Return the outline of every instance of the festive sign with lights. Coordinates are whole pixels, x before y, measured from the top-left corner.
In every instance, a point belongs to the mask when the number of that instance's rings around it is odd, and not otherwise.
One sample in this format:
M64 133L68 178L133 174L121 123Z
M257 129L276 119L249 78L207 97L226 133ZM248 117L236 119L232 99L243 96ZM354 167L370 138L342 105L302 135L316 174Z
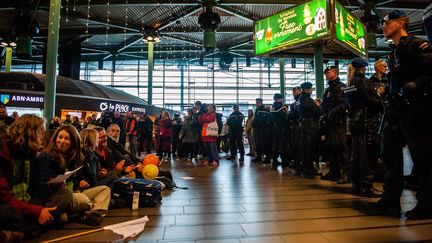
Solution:
M367 48L365 35L366 29L359 19L358 19L340 4L333 0L310 0L255 22L254 26L255 32L254 31L255 54L259 56L270 56L274 54L289 52L296 49L296 53L301 53L303 49L305 54L312 54L314 49L309 46L319 40L329 40L323 43L330 43L333 47L340 46L352 53L363 57L367 57ZM331 49L327 53L340 48L328 48ZM335 56L340 53L334 52Z
M366 56L366 45L365 36L366 30L360 20L359 20L339 3L335 1L335 28L336 36L337 40L341 41L346 47L351 49L358 54L362 56Z
M327 9L327 5L325 0L313 0L286 10L279 13L258 21L255 24L255 51L257 56L272 51L294 46L317 39L324 36L327 36L329 32L328 26Z

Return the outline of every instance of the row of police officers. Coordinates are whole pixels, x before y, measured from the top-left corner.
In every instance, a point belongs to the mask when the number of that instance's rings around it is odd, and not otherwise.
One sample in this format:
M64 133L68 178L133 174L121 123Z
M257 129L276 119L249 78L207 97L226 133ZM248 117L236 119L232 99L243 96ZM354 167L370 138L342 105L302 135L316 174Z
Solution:
M283 163L296 167L304 177L313 177L319 174L314 165L320 161L320 154L325 155L329 165L329 172L320 178L341 183L352 183L353 193L366 196L381 197L379 201L369 204L370 208L381 212L401 214L400 199L403 188L403 147L407 145L413 160L419 187L416 195L418 200L416 207L406 213L407 219L421 219L432 218L432 114L430 113L432 105L432 49L428 41L409 35L407 31L409 20L404 11L396 10L385 16L382 22L384 35L388 39L393 40L392 51L388 57L390 71L385 80L378 76L380 81L387 81L387 92L376 91L380 89L374 81L377 77L368 80L365 76L368 62L360 58L353 59L348 68L348 81L347 86L339 80L339 69L335 66L328 66L324 72L328 85L323 96L322 103L311 98L312 84L307 82L293 89L294 103L289 106L282 104L282 94L274 94L274 103L270 109L265 107L261 98L256 99L256 107L253 125L257 157L251 161L276 164ZM387 171L383 194L372 186L373 170L379 158L383 160ZM349 128L352 139L351 151L347 145L347 132Z

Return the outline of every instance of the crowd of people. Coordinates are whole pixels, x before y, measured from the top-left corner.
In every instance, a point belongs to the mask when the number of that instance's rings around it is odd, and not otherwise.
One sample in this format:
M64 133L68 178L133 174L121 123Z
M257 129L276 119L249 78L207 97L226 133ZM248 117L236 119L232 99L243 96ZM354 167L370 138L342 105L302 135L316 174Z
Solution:
M391 72L387 73L387 62L380 60L375 63L375 74L367 79L365 75L369 62L360 58L354 58L349 64L347 85L340 81L338 66L329 66L323 71L328 84L322 99L312 99L313 84L307 81L291 90L296 102L288 105L283 104L283 94L275 94L272 106L264 106L262 98L257 98L255 111L249 110L246 118L240 111L238 105L234 105L232 113L224 120L214 104L206 105L199 101L182 117L178 112L171 118L169 112L163 110L154 120L147 114L137 116L129 111L124 118L118 113L103 113L99 119L93 114L82 125L77 117L67 116L63 122L57 117L52 120L48 131L45 131L44 120L36 115L8 116L4 105L0 105L0 213L1 239L6 242L18 239L35 237L48 228L65 224L72 219L91 225L98 225L111 207L116 206L116 202L110 199L113 182L120 177L130 175L141 161L143 155L155 151L161 161L173 158L179 160L204 160L207 165L219 166L221 151L226 152L228 160L243 162L246 156L252 156L251 162L288 166L306 178L320 177L342 184L351 183L353 195L382 198L369 206L386 213L401 213L400 198L403 187L403 166L402 147L408 146L415 166L414 173L418 183L417 206L405 215L410 219L423 219L432 218L432 164L430 164L432 139L431 116L427 111L432 103L431 69L432 51L427 41L409 35L406 31L408 20L404 12L397 10L384 17L384 35L394 41L393 51L388 61ZM382 160L386 170L384 192L375 189L373 183L376 178L377 165ZM58 182L52 179L76 168L81 168L70 180ZM320 162L327 162L328 173L322 176ZM247 137L250 151L246 155L243 140L244 133Z

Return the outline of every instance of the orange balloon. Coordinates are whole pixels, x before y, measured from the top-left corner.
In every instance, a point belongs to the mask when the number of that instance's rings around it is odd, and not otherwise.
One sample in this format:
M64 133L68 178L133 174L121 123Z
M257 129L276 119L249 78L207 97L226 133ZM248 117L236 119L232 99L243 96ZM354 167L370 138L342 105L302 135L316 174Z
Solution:
M145 166L151 164L156 165L154 166L159 166L159 160L157 156L153 154L149 154L145 156L143 160L143 165Z

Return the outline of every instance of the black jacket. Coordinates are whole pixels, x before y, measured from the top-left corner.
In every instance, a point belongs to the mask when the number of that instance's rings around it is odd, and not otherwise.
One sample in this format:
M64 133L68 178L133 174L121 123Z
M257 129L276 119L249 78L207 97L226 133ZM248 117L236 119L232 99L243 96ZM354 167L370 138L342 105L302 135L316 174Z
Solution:
M231 114L228 118L227 123L230 129L230 132L234 132L243 131L243 127L244 115L239 111L231 113Z
M316 121L318 121L321 115L321 108L317 105L315 103L310 94L306 93L303 92L300 96L299 100L300 104L297 108L298 108L298 112L300 116L300 119L313 119Z
M287 118L287 106L280 103L274 102L272 106L271 116L273 123L273 127L278 129L282 129L286 128Z
M346 113L347 105L343 90L347 86L341 82L339 78L335 78L337 79L328 82L329 87L326 88L321 106L322 108L323 114L327 116L328 121L332 123L345 123L343 121L346 117Z
M390 93L395 94L402 91L401 90L407 82L415 82L417 89L410 94L415 97L424 95L426 93L431 93L432 87L432 49L429 42L423 39L412 36L407 36L401 38L399 43L389 55L389 64L390 74L388 78L389 82Z
M253 122L253 127L255 130L259 129L268 128L272 128L273 124L271 116L270 111L263 106L259 107L257 107L255 113L255 118Z

